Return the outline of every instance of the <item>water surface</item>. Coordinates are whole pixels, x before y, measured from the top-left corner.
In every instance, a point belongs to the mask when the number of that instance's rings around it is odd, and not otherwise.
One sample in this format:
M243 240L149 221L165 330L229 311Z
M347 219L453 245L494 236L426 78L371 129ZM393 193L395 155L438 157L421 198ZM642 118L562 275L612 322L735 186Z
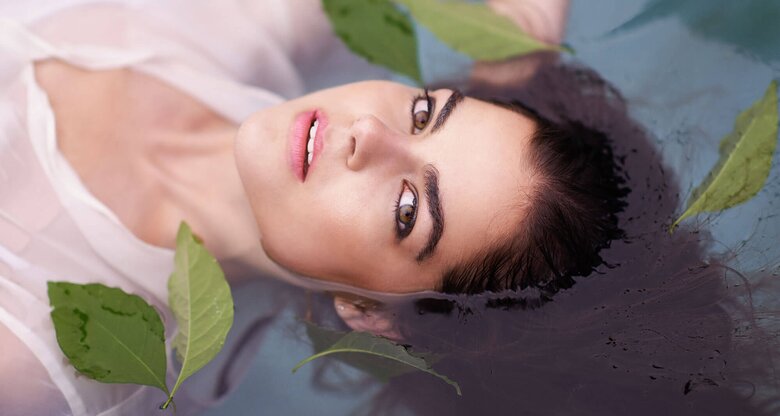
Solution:
M312 352L299 318L311 310L321 323L335 325L327 298L276 283L260 282L235 290L239 331L230 336L244 338L243 349L232 349L232 355L245 357L216 383L193 380L193 387L212 393L236 388L223 403L204 414L417 414L654 414L776 414L780 409L777 369L780 289L780 174L777 154L766 186L753 200L722 213L691 218L672 236L665 232L693 190L717 161L719 140L732 130L735 116L761 96L771 80L780 74L780 5L774 2L591 0L573 3L566 40L576 51L576 61L595 70L618 90L624 101L587 93L588 79L569 85L571 73L549 71L538 79L536 90L525 93L530 101L568 103L572 115L609 132L624 160L631 192L628 209L620 216L629 237L604 252L607 265L546 301L545 294L529 289L511 300L483 297L459 298L448 313L435 313L410 306L399 311L402 319L414 320L409 340L416 349L439 351L446 355L435 368L461 383L464 397L457 397L449 386L425 374L409 374L382 385L360 372L327 359L291 375L290 368ZM245 374L237 388L230 382Z

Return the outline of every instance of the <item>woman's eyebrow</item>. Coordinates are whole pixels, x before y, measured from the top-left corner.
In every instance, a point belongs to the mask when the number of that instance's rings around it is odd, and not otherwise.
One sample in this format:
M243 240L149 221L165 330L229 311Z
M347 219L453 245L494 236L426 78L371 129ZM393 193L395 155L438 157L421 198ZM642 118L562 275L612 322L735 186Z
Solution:
M456 89L453 89L451 94L448 98L446 102L440 111L432 128L431 133L435 132L439 129L443 127L444 124L448 119L457 104L461 102L465 98L460 91Z
M435 166L429 164L425 166L424 180L426 197L429 213L432 219L432 228L426 244L416 257L416 261L419 263L431 256L434 252L438 243L442 236L444 228L444 221L441 203L438 183L439 179L439 173Z

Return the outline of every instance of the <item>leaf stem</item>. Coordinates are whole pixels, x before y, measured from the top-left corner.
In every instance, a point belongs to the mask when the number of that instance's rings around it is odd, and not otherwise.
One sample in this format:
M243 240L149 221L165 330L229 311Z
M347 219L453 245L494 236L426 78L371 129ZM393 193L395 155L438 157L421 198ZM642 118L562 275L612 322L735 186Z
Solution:
M166 410L170 404L173 404L173 409L175 414L176 412L176 405L174 401L173 400L173 394L169 395L165 402L159 407L162 410Z

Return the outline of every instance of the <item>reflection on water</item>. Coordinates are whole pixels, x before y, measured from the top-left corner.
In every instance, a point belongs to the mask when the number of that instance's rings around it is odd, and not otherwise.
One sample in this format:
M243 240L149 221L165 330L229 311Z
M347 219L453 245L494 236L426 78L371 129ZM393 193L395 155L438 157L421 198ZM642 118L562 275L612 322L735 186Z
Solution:
M643 11L614 30L612 35L638 28L657 20L676 16L692 31L698 35L727 44L733 45L765 62L777 64L780 60L780 49L778 45L780 38L780 27L777 23L780 19L780 3L772 1L758 0L745 0L737 2L726 0L652 0L645 5Z
M275 283L261 282L236 291L238 326L250 329L233 334L235 356L248 356L224 376L218 389L225 391L246 371L245 380L224 403L207 414L421 414L649 414L777 414L780 410L777 360L780 319L780 210L780 167L776 158L765 189L749 202L724 213L701 216L687 221L672 236L666 231L694 187L715 163L719 139L731 130L734 117L760 95L777 71L767 65L777 61L779 48L776 24L758 24L778 9L774 2L672 2L663 0L614 3L604 0L573 7L568 41L578 50L577 60L597 69L618 90L614 90L591 71L576 65L557 65L541 70L526 89L516 91L479 89L483 95L516 95L548 117L571 117L610 134L632 191L620 220L628 236L603 252L608 265L553 296L533 288L512 295L460 297L398 305L394 310L411 346L445 355L434 367L460 383L464 395L458 398L449 386L424 373L404 375L384 385L372 383L366 375L330 361L308 366L293 376L289 370L310 352L299 318L308 312L322 324L338 325L327 295L312 295ZM753 61L741 54L746 50L760 59ZM605 36L626 21L631 23Z

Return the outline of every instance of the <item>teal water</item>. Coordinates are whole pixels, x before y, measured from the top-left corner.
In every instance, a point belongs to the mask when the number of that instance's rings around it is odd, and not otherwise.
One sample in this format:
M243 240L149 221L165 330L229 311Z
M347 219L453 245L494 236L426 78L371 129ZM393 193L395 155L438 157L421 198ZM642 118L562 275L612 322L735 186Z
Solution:
M448 387L424 375L403 376L383 386L357 370L336 364L304 366L296 375L289 370L312 351L298 319L307 308L303 291L272 282L236 289L238 328L254 328L243 350L234 350L237 364L225 379L243 379L238 385L195 379L191 389L208 397L217 389L233 389L232 393L204 415L415 414L476 414L480 413L549 414L773 414L780 412L780 381L776 375L780 322L780 165L777 154L764 190L746 203L722 213L701 215L685 222L689 240L672 250L655 247L675 213L680 214L692 189L701 182L718 159L718 141L732 130L735 116L763 94L770 81L780 76L780 5L779 1L669 0L592 0L572 2L566 40L576 51L575 60L597 71L625 97L631 117L646 130L645 136L660 158L660 164L649 166L648 177L662 177L676 185L666 202L637 198L645 215L657 215L633 229L633 247L615 248L607 258L621 265L603 276L580 279L574 287L557 295L555 301L538 309L501 311L461 309L446 322L431 318L441 326L451 325L466 350L488 331L484 322L510 322L516 340L489 351L475 347L459 362L441 363L463 385L464 397L458 398ZM428 73L465 66L463 58L442 51L436 63L425 63ZM582 325L580 320L605 310L602 327ZM634 178L635 196L642 192L643 178ZM324 310L328 299L314 300ZM700 263L718 265L708 268L697 267ZM627 163L643 163L642 159L629 159Z

